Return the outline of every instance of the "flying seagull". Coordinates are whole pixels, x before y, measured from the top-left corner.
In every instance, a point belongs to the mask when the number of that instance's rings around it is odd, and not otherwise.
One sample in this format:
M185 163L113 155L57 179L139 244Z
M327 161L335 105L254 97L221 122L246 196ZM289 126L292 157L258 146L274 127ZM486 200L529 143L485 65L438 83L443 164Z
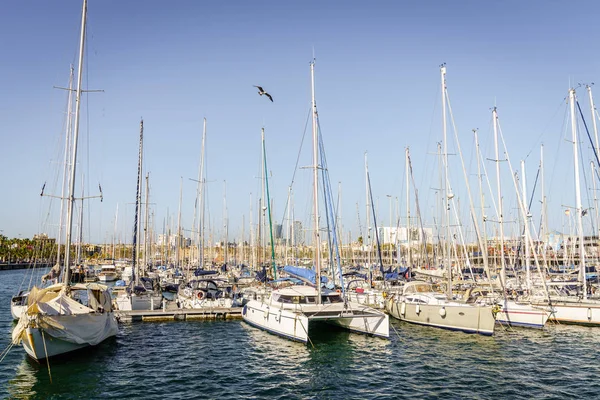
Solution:
M254 85L252 85L258 89L258 94L262 96L262 95L266 95L271 101L272 103L273 101L273 99L271 95L264 90L261 86Z

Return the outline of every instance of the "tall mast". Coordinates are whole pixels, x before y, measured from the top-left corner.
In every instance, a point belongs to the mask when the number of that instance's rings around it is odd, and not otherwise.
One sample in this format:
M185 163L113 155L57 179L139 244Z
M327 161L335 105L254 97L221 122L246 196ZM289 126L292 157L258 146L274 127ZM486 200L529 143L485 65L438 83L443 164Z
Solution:
M72 125L72 90L74 74L74 69L72 65L70 67L70 73L68 93L67 116L65 139L64 159L63 164L63 176L61 190L61 195L59 223L59 228L57 240L57 260L56 265L60 265L61 249L61 245L63 233L63 221L64 211L63 211L65 195L66 181L69 169L68 165Z
M452 274L451 255L450 242L451 238L450 221L450 205L449 203L451 196L449 189L448 164L447 134L446 111L446 69L445 64L442 64L440 68L441 74L442 98L443 135L444 155L443 153L445 193L444 199L446 222L446 246L447 266L448 284L447 293L449 298L452 298Z
M176 237L176 266L178 269L181 265L180 257L181 257L180 251L181 247L181 231L182 233L181 224L181 215L182 197L183 179L184 178L180 177L180 192L178 208L177 230Z
M600 144L598 134L597 124L596 117L596 110L594 102L590 85L585 85L589 96L590 108L592 116L592 123L596 144L596 150L595 152L597 155L600 150ZM597 229L596 235L600 235L600 225L599 218L598 202L596 188L596 170L593 162L591 162L592 168L592 179L594 183L594 204Z
M87 0L84 0L83 5L81 25L81 32L79 52L78 71L75 112L75 119L73 139L73 145L68 197L66 242L65 247L65 266L64 283L68 285L70 281L70 249L72 238L73 210L75 199L74 195L75 191L75 182L79 128L80 110L82 87L81 89L82 80L83 62L85 35L86 27Z
M310 64L311 76L311 87L312 109L312 123L313 145L313 191L314 214L314 236L315 256L316 284L318 296L317 297L317 304L321 304L321 255L320 244L319 221L318 194L318 171L319 167L318 162L318 143L317 120L317 110L315 98L315 90L314 67L315 61L313 60Z
M571 123L573 147L574 165L574 173L576 201L576 210L579 235L580 278L583 285L583 298L587 300L587 287L585 267L585 256L584 241L582 217L582 210L581 195L579 177L579 166L578 147L577 128L575 110L575 89L569 89L569 97L571 113Z
M223 217L224 239L224 264L228 264L228 226L227 203L227 192L226 179L223 182Z
M144 266L148 266L148 256L149 248L148 244L149 240L149 173L147 173L145 178L146 182L145 189L145 211L144 215L145 219L144 228Z
M263 164L264 180L266 200L267 205L266 210L268 214L269 232L271 252L271 262L273 271L273 275L274 279L277 279L277 271L275 259L275 251L273 233L271 203L268 181L268 172L266 154L265 137L264 132L264 128L262 128L261 133L262 142ZM265 236L266 238L266 231Z
M531 293L531 281L530 260L529 231L529 224L530 212L529 207L527 203L527 191L526 180L525 161L521 159L522 183L522 191L523 195L522 201L525 212L524 224L525 236L525 253L526 275L526 282L527 288L529 293Z
M204 258L205 236L205 180L204 176L205 162L205 155L206 133L206 118L204 118L203 123L203 130L202 141L201 156L200 179L199 177L200 185L200 198L199 200L200 206L198 231L199 239L200 252L199 256L200 268L204 268Z
M412 267L411 240L410 217L410 188L409 165L409 149L408 146L405 150L406 172L406 199L407 221L407 267L410 268Z
M368 183L368 170L367 151L364 155L365 173L365 184L366 206L366 242L364 239L362 243L366 243L366 260L369 273L369 284L372 285L371 255L371 235L370 218L371 208Z
M483 246L481 246L481 252L483 260L482 260L486 269L486 273L489 273L489 262L487 250L487 242L488 244L487 236L485 208L484 196L481 169L481 161L480 148L478 138L478 134L476 129L473 130L475 137L477 159L478 179L480 195L481 218L482 224L482 233L481 238ZM492 278L488 276L488 280Z
M500 249L501 267L500 280L503 288L506 286L506 269L504 251L504 234L503 211L501 187L500 174L500 165L498 139L498 119L496 106L494 107L492 112L493 118L493 124L495 144L495 155L497 182L498 210L498 219L500 230Z
M138 260L139 248L139 243L138 245L140 231L139 214L139 210L141 202L142 169L143 155L143 119L140 122L140 139L139 143L138 166L136 197L135 209L134 224L134 231L132 249L132 255L135 285L139 285L139 264Z

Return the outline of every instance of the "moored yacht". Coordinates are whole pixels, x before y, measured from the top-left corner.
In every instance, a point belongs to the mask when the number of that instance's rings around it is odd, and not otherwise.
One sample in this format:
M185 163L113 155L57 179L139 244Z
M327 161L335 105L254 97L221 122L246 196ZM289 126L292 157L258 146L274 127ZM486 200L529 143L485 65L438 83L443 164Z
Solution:
M281 289L274 290L268 300L264 301L252 300L246 303L242 311L243 320L252 325L278 335L294 340L306 343L309 339L309 327L313 322L321 321L347 329L351 331L385 338L389 337L389 318L385 313L363 305L344 301L341 293L323 289L318 302L319 290L311 286L292 286Z
M493 335L495 323L492 306L471 304L450 299L444 294L434 291L432 284L421 281L413 281L405 284L402 294L391 296L386 302L386 311L392 316L402 321L452 330L485 335Z

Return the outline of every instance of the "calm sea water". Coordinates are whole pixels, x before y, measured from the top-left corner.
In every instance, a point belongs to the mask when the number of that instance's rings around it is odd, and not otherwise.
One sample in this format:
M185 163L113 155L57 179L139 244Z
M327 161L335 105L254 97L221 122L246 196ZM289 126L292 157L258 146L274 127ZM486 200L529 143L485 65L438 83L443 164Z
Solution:
M494 337L483 337L394 322L390 341L335 330L319 333L313 337L314 347L288 341L251 327L240 321L193 322L135 323L120 325L120 335L89 350L64 360L50 361L51 384L47 366L30 360L21 347L14 347L0 364L0 398L29 399L115 399L133 398L154 399L222 399L237 398L260 399L362 399L435 398L464 399L535 398L543 399L600 398L600 365L599 361L600 329L552 325L541 331L518 329L507 331L498 328ZM0 352L8 346L13 325L10 315L9 300L23 279L25 271L0 271Z

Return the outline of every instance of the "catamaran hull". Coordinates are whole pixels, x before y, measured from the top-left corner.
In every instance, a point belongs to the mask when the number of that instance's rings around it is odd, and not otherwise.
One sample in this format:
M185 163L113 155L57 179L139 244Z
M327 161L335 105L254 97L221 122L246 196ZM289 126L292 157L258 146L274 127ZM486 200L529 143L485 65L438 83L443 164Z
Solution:
M361 317L337 318L324 320L330 324L335 325L354 332L385 338L389 338L389 317L382 313L378 316Z
M502 308L496 315L496 322L505 325L530 328L539 329L543 329L549 317L550 313L539 308L534 307L528 304L522 304L511 301L502 303Z
M256 327L277 335L296 341L306 343L308 340L308 317L298 313L288 310L271 307L265 303L252 300L245 305L242 310L242 316L244 321Z
M474 333L491 336L494 332L495 322L491 307L485 306L440 305L435 305L408 303L404 301L397 301L391 298L386 304L386 311L394 318L411 323L470 333Z
M258 301L249 301L242 310L243 320L254 326L268 331L274 334L305 343L308 341L309 324L314 321L320 321L346 329L353 332L371 335L385 338L389 338L389 318L385 313L374 310L365 311L365 307L357 307L343 311L311 312L307 315L303 313L272 306Z
M42 330L35 328L26 328L23 337L22 343L23 347L29 356L37 361L56 356L77 350L89 346L89 344L79 344L63 340L46 334L42 334Z

